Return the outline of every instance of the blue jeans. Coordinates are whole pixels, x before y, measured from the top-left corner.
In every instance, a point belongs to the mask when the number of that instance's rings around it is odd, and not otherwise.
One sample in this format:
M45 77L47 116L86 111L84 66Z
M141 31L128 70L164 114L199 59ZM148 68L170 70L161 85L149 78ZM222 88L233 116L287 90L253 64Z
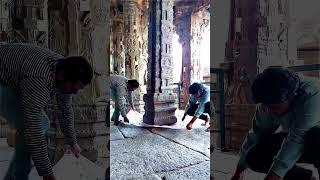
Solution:
M15 139L16 140L14 157L13 158L8 169L5 180L11 178L19 180L28 180L28 176L32 168L31 156L27 149L24 136L24 121L21 108L20 110L20 97L18 93L12 89L6 86L0 82L0 115L7 120L8 124L16 128L17 132ZM50 127L49 118L43 110L41 116L43 133L45 134Z

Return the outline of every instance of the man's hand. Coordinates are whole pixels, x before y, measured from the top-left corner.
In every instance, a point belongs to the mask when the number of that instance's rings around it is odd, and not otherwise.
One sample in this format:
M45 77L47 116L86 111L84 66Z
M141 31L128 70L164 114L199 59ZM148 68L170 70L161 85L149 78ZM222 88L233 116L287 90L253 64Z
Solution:
M266 176L265 180L280 180L280 177L274 173L272 172L271 172Z
M46 175L48 176L43 176L43 180L55 180L57 179L53 176L55 175Z
M126 117L124 117L124 122L129 123L129 119Z
M242 180L244 176L245 172L246 171L240 171L238 168L235 173L231 179L232 180Z
M81 150L81 149L78 144L72 144L74 145L69 145L68 149L67 150L67 151L71 151L71 153L75 155L75 157L79 158L79 157Z

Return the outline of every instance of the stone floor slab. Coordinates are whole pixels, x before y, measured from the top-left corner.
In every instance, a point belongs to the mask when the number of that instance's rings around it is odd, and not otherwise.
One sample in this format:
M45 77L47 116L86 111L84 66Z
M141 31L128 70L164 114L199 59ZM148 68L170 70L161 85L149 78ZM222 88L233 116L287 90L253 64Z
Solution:
M8 146L7 143L6 138L0 138L0 162L2 161L6 161L11 160L12 157L14 152L14 148Z
M164 173L161 173L158 175L162 177L161 178L168 180L206 180L210 179L210 161L206 161L199 164L193 165L189 167L184 168L174 171L172 171Z
M214 167L213 165L214 170L214 174L215 180L219 180L230 179L235 171L239 158L237 154L236 153L228 152L223 152L216 150L214 153L213 162L214 160ZM263 180L265 176L265 174L255 172L249 169L245 172L244 179L247 180ZM298 164L305 168L312 170L315 177L319 178L317 171L312 165L308 164Z
M110 139L111 141L115 140L119 140L124 139L124 137L117 126L111 125L110 128Z
M205 126L204 128L194 129L190 130L190 131L186 129L169 129L153 128L152 131L153 133L158 134L175 142L183 145L189 148L202 153L208 157L210 157L210 148L209 150L210 144L210 133L205 131Z
M145 134L151 133L151 132L144 128L139 127L131 125L124 125L126 126L119 127L119 129L122 133L125 138L130 138L142 136Z
M111 168L111 179L120 179L124 177L133 176L139 176L154 173L159 173L174 170L192 165L197 164L210 159L205 156L199 153L189 149L185 147L172 142L158 135L152 134L146 134L138 138L128 138L123 140L111 142L111 154L110 158Z

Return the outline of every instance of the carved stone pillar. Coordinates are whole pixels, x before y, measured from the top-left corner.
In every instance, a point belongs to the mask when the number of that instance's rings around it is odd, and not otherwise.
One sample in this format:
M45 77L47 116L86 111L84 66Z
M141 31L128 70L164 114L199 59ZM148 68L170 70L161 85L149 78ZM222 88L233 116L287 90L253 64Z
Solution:
M8 32L9 18L9 14L8 1L6 0L0 0L0 42L7 42L8 40Z
M165 48L164 44L169 41L170 35L166 33L171 32L165 27L161 24L167 24L171 23L172 28L172 13L173 5L171 1L155 0L149 2L150 14L148 41L148 70L147 93L143 97L145 104L145 113L143 117L143 122L150 124L162 125L167 124L172 124L176 122L175 111L176 110L175 103L176 94L168 92L163 92L163 88L169 83L170 79L163 73L167 73L171 74L169 69L169 71L164 68L168 67L171 63L169 57L167 53L165 53ZM168 88L164 88L166 89L171 90Z
M73 97L73 103L75 115L75 127L78 140L78 143L82 149L82 154L91 161L105 164L106 162L105 158L108 158L106 135L107 135L107 129L105 125L106 111L108 104L104 103L96 103L96 99L106 95L107 83L107 74L109 74L109 65L107 62L109 45L108 47L109 36L107 26L108 22L107 19L108 9L107 2L102 0L93 0L89 1L78 1L79 4L76 6L79 12L75 13L80 15L79 22L71 24L79 26L71 28L67 22L69 30L78 28L81 38L79 49L80 54L88 59L94 70L94 77L91 83L77 95ZM51 147L50 155L56 163L63 154L64 150L63 143L63 138L60 131L53 126L50 133L51 140L49 144L49 148ZM75 47L71 44L68 44L66 49L69 50ZM72 33L68 30L67 34ZM58 123L55 121L54 125Z
M34 0L26 1L20 0L15 1L11 1L8 6L10 12L10 16L9 21L10 21L9 30L9 42L21 42L35 44L44 47L48 47L48 29L47 6L47 0L39 0L41 1Z
M118 1L117 3L112 4L111 9L111 18L112 22L111 29L112 36L111 34L112 40L111 42L113 54L113 62L112 66L113 74L123 75L124 77L125 73L125 45L126 45L124 36L125 34L124 19L123 6L122 2Z
M147 50L148 46L148 8L147 4L139 4L139 9L137 12L136 16L138 24L137 28L138 36L138 42L137 46L138 50L137 55L138 62L136 62L135 67L135 79L137 79L140 85L139 89L135 91L135 106L139 112L143 114L145 112L144 107L145 104L143 100L143 95L147 93L146 88L147 82L146 84L147 78L147 70L148 54Z
M201 46L200 48L202 37L201 29L200 29L202 18L198 16L200 15L197 13L195 14L193 14L191 20L191 34L192 38L191 43L191 72L190 81L191 85L193 82L202 82L203 78L203 74L201 70L200 56L200 52Z
M258 44L259 50L257 55L258 57L258 64L259 72L263 71L264 68L271 65L280 65L284 66L293 65L295 60L289 58L295 58L289 55L289 51L288 36L293 34L289 32L289 1L283 0L273 0L269 1L259 0L260 5L260 9L258 19L260 22L259 27L259 31L258 38L259 36Z
M137 2L133 0L125 0L124 10L125 30L125 39L126 47L125 45L126 50L125 61L125 74L127 78L131 79L136 78L136 72L137 74L136 66L138 63L138 59L139 57L137 49L138 49L138 45L137 40L138 42L137 21L137 16L136 18L137 10Z
M181 89L181 107L184 108L187 102L189 97L189 93L188 90L191 83L191 43L190 45L191 37L191 11L187 12L179 18L179 21L176 26L177 26L177 32L179 36L179 41L182 45L182 67L181 80L182 84Z

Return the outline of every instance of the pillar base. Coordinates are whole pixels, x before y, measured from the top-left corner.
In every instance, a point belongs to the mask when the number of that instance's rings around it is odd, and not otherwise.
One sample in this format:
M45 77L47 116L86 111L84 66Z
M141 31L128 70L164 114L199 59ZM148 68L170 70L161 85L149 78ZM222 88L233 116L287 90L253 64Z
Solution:
M104 103L98 103L100 104L84 105L74 107L75 129L78 143L81 149L81 154L92 162L96 162L99 158L107 156L107 140L108 130L106 126L105 120L106 116L106 112L108 104ZM55 117L53 116L54 121L51 126L48 133L49 139L48 148L50 160L55 164L62 158L66 149L64 138L63 134L58 126L58 123Z
M143 117L143 122L148 124L155 125L169 125L173 124L177 122L177 118L175 115L176 108L175 104L176 94L172 93L148 93L143 96L143 100L145 101L145 113Z

